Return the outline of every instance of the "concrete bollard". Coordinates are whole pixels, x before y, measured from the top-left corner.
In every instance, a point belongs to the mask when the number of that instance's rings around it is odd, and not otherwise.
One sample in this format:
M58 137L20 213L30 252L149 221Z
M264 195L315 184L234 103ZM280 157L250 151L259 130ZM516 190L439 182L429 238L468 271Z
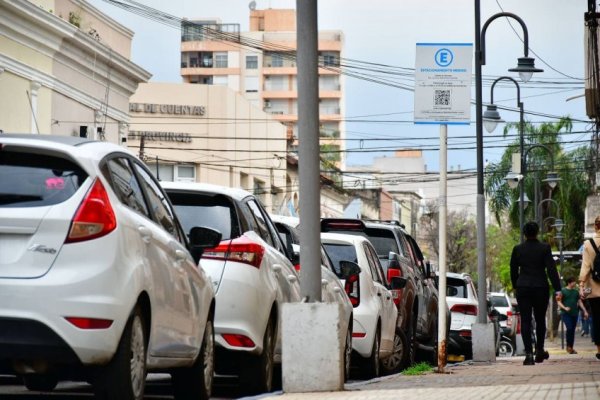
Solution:
M339 391L344 389L344 349L347 323L341 321L341 306L336 303L284 303L282 310L282 379L283 391L288 393L307 392Z
M478 362L496 362L496 355L494 331L494 326L489 323L476 323L472 325L472 341L473 361Z

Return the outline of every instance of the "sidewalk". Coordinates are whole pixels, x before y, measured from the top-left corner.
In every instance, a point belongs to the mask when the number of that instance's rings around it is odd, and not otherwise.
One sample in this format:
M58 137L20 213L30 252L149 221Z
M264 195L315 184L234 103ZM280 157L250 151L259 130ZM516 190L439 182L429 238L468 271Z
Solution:
M600 399L600 361L595 358L596 348L591 342L589 337L583 338L577 336L575 342L576 355L570 355L561 349L560 337L551 342L546 342L546 347L551 355L550 359L534 366L522 366L523 357L498 358L495 363L476 363L469 361L458 364L449 364L445 369L445 373L430 373L418 376L406 376L399 374L373 380L346 384L346 391L338 392L269 395L260 397L275 400L299 400L316 399L323 400L336 399L387 400L404 398L421 400L446 399L464 400L473 399L479 400L490 399L562 399L593 400Z

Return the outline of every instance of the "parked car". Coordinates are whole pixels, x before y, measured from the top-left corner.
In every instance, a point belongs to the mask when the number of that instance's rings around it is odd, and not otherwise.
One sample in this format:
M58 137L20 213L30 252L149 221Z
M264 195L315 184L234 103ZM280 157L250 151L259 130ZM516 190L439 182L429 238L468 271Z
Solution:
M448 342L448 353L464 355L468 359L472 358L473 354L472 349L472 325L477 322L478 308L478 296L472 279L469 274L463 273L455 273L447 272L447 294L446 301L451 313L451 320L449 337ZM498 312L492 308L491 302L487 302L486 316L487 322L492 324L494 328L494 348L497 356L499 353L499 349L501 336L499 322L503 319Z
M402 277L406 279L406 286L400 290L393 290L394 301L398 309L398 330L395 341L397 347L403 346L406 358L392 357L383 363L384 372L393 373L412 364L415 360L418 350L423 349L428 354L427 361L437 362L438 312L438 292L434 281L435 274L431 270L415 240L404 229L397 221L364 221L357 219L322 219L320 229L324 232L336 232L362 236L368 238L373 245L384 272L385 281L390 285L392 277ZM395 354L401 354L399 349Z
M501 314L508 318L504 321L500 321L501 334L513 339L516 333L517 323L517 315L511 303L511 300L507 293L500 292L492 292L488 294L488 298L491 303L491 306Z
M66 136L1 134L0 139L0 330L0 373L19 374L28 389L50 391L61 379L91 381L97 398L142 399L147 372L171 372L176 399L191 395L204 399L210 397L213 375L213 321L215 305L212 284L189 252L191 247L165 194L144 164L129 151L118 145ZM195 251L218 243L220 236L217 232L197 228L191 238Z
M162 182L163 186L168 194L185 229L200 225L214 229L222 233L222 241L216 248L205 250L200 264L210 277L216 290L215 331L217 373L225 375L239 374L241 387L253 393L272 391L274 364L281 364L281 312L283 303L300 301L300 290L297 272L292 264L290 255L268 215L258 200L251 194L243 190L207 184Z
M323 302L330 303L340 303L342 312L342 323L341 330L346 332L345 351L344 355L345 379L349 378L351 365L352 341L353 306L345 290L345 286L340 279L350 280L358 278L358 273L356 276L348 275L343 275L341 270L335 268L321 245L321 274L322 290L321 297ZM301 268L300 257L300 244L299 233L297 230L299 223L299 218L277 215L270 215L284 243L291 243L295 259L299 262L294 266L299 272Z
M324 247L335 268L344 276L353 276L344 280L345 288L354 307L353 336L352 344L355 362L361 370L363 375L369 379L380 375L380 362L394 355L394 342L397 317L397 310L374 248L368 240L361 236L327 233L321 233L321 239ZM406 283L405 279L397 277L393 282L394 286L401 287ZM351 275L345 271L352 271Z

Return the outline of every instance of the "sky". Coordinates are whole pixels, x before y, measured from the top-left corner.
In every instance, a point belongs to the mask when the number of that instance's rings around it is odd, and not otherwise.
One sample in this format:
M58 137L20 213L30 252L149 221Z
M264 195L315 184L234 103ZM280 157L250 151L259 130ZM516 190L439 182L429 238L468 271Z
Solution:
M320 0L318 6L320 30L341 30L344 34L343 58L414 69L416 43L474 43L474 1L458 0ZM573 130L579 132L563 140L583 142L565 145L567 150L582 144L589 137L584 98L567 99L583 94L584 70L584 13L587 8L587 0L481 0L481 23L502 10L516 14L526 22L529 34L530 57L535 57L536 67L544 69L543 73L534 75L532 84L521 84L521 97L525 110L559 117L567 115L577 120ZM439 171L439 127L435 125L414 125L413 120L414 92L349 77L345 77L346 137L357 140L347 142L347 149L377 147L391 150L387 152L364 151L348 153L347 165L369 165L376 156L390 156L395 148L423 147L428 171ZM180 50L180 30L125 11L105 0L89 0L92 4L133 31L132 60L151 73L153 82L182 82L179 74ZM507 70L516 66L516 59L523 56L522 29L512 20L512 28L505 17L490 23L485 39L486 61L482 74L491 79L507 75L519 79ZM248 0L136 0L141 3L180 18L218 18L224 23L240 23L242 32L248 31ZM475 133L475 109L471 107L471 125L448 127L448 169L472 169L476 168ZM489 162L498 161L506 144L500 127L491 135L484 131L484 159ZM494 103L516 108L516 86L498 84L494 91ZM256 8L295 8L295 0L256 0ZM518 121L518 112L499 110L505 121ZM390 78L414 87L414 78L407 76ZM490 84L483 84L483 103L490 102ZM525 120L536 123L552 120L534 115L526 115ZM374 140L388 137L391 141Z

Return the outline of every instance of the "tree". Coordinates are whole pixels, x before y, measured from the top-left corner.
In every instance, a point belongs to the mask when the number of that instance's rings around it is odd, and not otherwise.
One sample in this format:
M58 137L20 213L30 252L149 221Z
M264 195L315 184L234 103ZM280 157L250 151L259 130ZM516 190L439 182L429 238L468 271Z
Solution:
M554 230L551 226L556 218L562 218L565 224L564 232L564 248L578 248L583 241L585 199L591 192L591 186L588 177L590 162L590 148L581 147L566 152L560 142L560 135L572 132L572 121L568 118L563 118L557 122L537 125L524 123L524 135L525 151L530 148L526 158L527 172L525 179L525 193L529 199L534 199L535 182L536 178L540 182L541 196L538 200L550 198L557 202L560 208L560 216L552 202L541 202L542 230L546 234ZM509 188L504 179L511 169L512 155L519 152L518 123L510 123L505 127L504 138L511 132L517 135L515 141L508 146L499 162L490 164L486 169L485 190L488 197L490 210L500 225L503 214L508 213L509 220L514 228L519 226L518 200L519 190ZM543 144L554 154L554 168L561 179L557 188L553 190L542 182L551 167L551 156L542 148L531 148L535 144ZM532 205L525 210L525 220L533 220L536 205ZM546 238L553 242L554 233Z
M477 262L476 249L476 225L473 217L469 215L467 211L450 211L447 215L447 226L446 230L447 236L447 254L446 259L448 272L464 272L472 274L476 271ZM425 242L425 247L435 254L439 261L439 210L438 205L434 202L429 202L426 206L427 212L423 214L421 224Z

